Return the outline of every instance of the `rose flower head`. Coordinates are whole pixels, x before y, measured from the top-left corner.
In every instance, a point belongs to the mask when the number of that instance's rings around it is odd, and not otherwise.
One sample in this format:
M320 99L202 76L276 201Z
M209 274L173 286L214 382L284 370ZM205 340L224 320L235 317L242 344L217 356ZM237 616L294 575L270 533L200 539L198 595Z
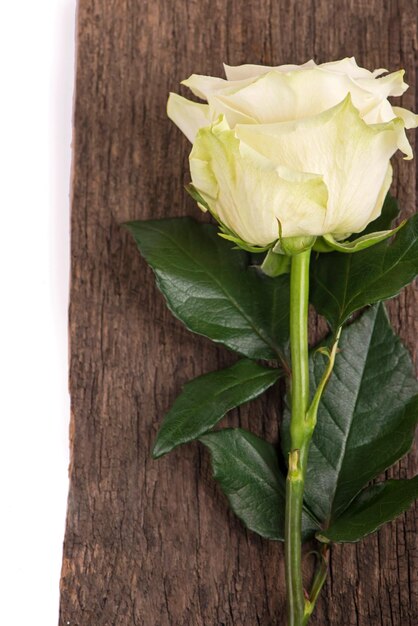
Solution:
M389 103L388 97L402 95L407 89L402 70L389 74L383 68L371 71L358 66L353 57L317 65L313 60L301 65L284 65L276 67L245 65L234 67L225 66L226 79L195 75L182 82L204 103L197 103L172 93L168 102L168 115L193 144L189 159L193 191L201 209L210 211L220 224L225 236L239 243L264 249L272 247L281 238L328 236L332 241L342 241L354 233L358 233L379 216L392 180L391 157L399 148L408 160L412 158L412 150L404 130L418 126L418 115Z

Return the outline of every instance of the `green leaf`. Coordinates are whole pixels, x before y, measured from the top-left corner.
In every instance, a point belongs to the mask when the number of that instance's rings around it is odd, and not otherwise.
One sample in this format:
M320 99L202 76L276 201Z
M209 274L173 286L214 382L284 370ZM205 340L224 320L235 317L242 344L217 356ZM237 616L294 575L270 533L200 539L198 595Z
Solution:
M359 492L372 480L407 453L413 441L414 428L418 420L418 386L409 354L391 328L383 304L371 309L343 332L333 372L319 406L318 420L313 436L309 454L305 493L305 504L314 515L326 527L335 522ZM311 393L316 389L327 363L327 357L316 351L310 358L310 371ZM288 447L288 429L289 417L287 413L284 425L283 440Z
M250 255L241 250L233 250L230 244L219 237L216 228L208 224L201 224L188 217L171 219L127 223L127 227L134 237L141 252L155 273L157 284L164 295L171 312L184 323L188 329L212 339L249 358L272 359L282 358L282 352L288 340L289 326L289 279L287 275L272 279L263 275L255 268L249 267Z
M205 435L199 439L211 450L214 475L228 499L232 509L248 528L265 538L284 541L285 489L285 479L279 467L275 448L269 443L242 429L225 429ZM305 538L312 535L318 527L305 510L303 517L303 531Z
M343 324L353 312L368 304L375 303L395 296L404 287L414 279L418 272L418 213L404 225L391 242L384 241L372 247L352 255L337 253L319 254L313 263L311 279L311 300L317 311L326 317L334 329Z
M320 541L341 543L346 542L355 542L375 531L385 523L394 519L408 509L418 496L418 476L408 480L390 480L370 487L361 492L339 518L326 530L316 535Z
M229 410L259 396L278 380L281 375L281 371L264 367L250 360L244 359L225 369L203 375L187 383L171 409L165 417L153 450L153 457L158 458L170 451L177 446L192 441L213 428Z

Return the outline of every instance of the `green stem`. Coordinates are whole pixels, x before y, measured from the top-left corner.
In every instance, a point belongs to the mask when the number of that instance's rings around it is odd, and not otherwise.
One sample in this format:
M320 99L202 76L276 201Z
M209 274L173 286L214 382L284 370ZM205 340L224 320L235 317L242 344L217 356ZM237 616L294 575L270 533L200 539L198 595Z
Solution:
M290 322L291 357L292 365L292 380L291 384L292 408L290 428L291 446L289 457L289 467L286 485L285 548L286 581L288 610L288 626L302 626L305 614L305 601L301 565L301 551L302 547L301 534L303 495L309 445L312 434L311 428L307 428L306 419L309 401L308 329L309 264L310 260L310 249L292 256L291 273Z
M308 622L327 574L327 554L323 554L309 597L305 596L302 575L302 517L304 488L310 443L316 423L319 404L327 383L331 375L335 361L341 329L337 332L334 343L330 349L321 349L328 356L328 363L311 403L309 403L308 321L309 274L310 250L292 256L291 269L290 324L291 356L292 365L290 439L289 467L286 485L285 550L286 579L288 612L288 626L306 626Z

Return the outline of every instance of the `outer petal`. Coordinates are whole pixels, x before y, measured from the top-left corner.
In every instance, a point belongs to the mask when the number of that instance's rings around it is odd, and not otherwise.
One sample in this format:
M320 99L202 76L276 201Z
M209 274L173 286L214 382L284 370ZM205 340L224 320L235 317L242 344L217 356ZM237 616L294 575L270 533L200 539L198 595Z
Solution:
M194 74L180 83L184 85L190 89L194 95L202 99L207 100L214 95L222 93L232 93L254 82L255 78L250 78L234 81L230 81L215 77Z
M246 112L240 109L240 104L235 102L227 96L221 94L219 95L209 96L209 105L216 120L220 115L224 115L230 127L233 128L238 124L253 124L258 123L256 119Z
M224 119L211 127L200 130L190 156L190 166L193 184L208 204L213 214L231 230L247 243L253 245L265 246L277 240L279 233L278 220L280 220L284 237L311 234L321 229L324 219L328 193L321 176L306 175L302 172L295 172L286 167L280 168L238 140L234 132L230 130Z
M393 111L395 115L403 120L405 125L405 129L412 129L418 127L418 115L404 108L394 106Z
M386 124L371 126L362 121L357 110L351 102L351 97L347 96L343 102L325 113L295 122L264 125L239 125L236 129L236 136L279 166L284 166L296 170L315 173L323 176L329 191L329 199L327 209L327 216L322 226L322 230L312 234L320 235L332 233L336 236L361 231L376 215L376 206L380 200L381 190L387 185L389 159L397 149L403 128L403 121L397 118Z
M248 64L237 66L229 66L224 63L224 70L228 81L232 81L243 80L251 78L255 78L264 74L271 70L283 72L297 71L310 68L316 67L316 63L312 60L310 60L301 65L293 65L293 64L277 66L269 66Z
M246 64L238 66L230 66L224 63L223 65L225 74L228 81L235 81L244 80L250 78L256 78L275 68L273 66L269 66L250 64ZM295 68L298 66L288 66Z
M362 117L368 124L372 124L386 122L396 117L392 107L387 98L391 96L401 96L409 86L403 81L404 70L400 70L378 79L373 78L361 79L356 80L356 86L363 91L362 100L353 99L354 104L359 108Z
M224 91L216 95L221 96L224 104L240 111L260 123L270 123L301 118L319 113L330 108L345 97L348 91L349 80L346 76L324 72L318 69L308 69L304 71L293 71L288 73L272 70L260 76L248 84L229 92Z
M196 103L188 100L174 93L170 93L167 105L167 116L175 123L188 139L193 144L196 134L200 128L207 126L211 124L211 118L210 109L208 105Z
M358 65L354 57L347 57L337 61L323 63L317 66L318 67L323 70L344 74L353 79L366 78L372 78L388 71L384 69L378 69L373 72L359 66Z
M224 64L224 68L226 76L229 81L233 81L256 77L264 74L271 70L276 70L282 72L298 71L315 68L320 68L327 71L345 74L354 79L359 78L370 78L379 76L388 71L382 68L377 69L372 72L364 68L358 66L354 57L348 58L348 57L341 60L321 64L317 65L312 59L303 64L298 65L265 66L248 64L234 67Z
M370 216L364 224L363 228L362 228L357 232L362 232L366 227L370 223L379 217L381 213L384 202L391 185L393 177L393 169L390 161L384 178L383 183L376 200L376 203L370 215Z
M204 94L216 114L224 113L231 127L237 123L270 123L302 118L321 113L339 103L350 93L354 104L368 123L379 123L389 121L395 117L387 96L402 93L405 87L402 71L376 80L368 70L363 70L367 75L362 74L357 66L357 72L352 68L352 75L342 71L346 65L352 66L348 61L336 63L283 72L278 68L262 73L256 77L214 85L210 91L207 87ZM249 120L239 119L229 114L232 110L246 116ZM335 69L339 64L343 64L339 72ZM333 69L328 69L326 65L331 65Z
M225 79L203 75L192 74L189 78L182 81L181 83L190 89L194 95L204 100L207 100L208 96L221 90L227 86L227 82Z
M339 61L317 65L312 60L300 66L294 65L284 65L275 67L251 65L234 67L224 66L229 80L205 76L193 75L182 83L190 88L195 95L208 101L213 112L213 120L220 114L225 115L231 127L239 123L269 123L298 119L320 113L338 104L349 92L362 118L369 124L387 122L397 116L387 98L402 95L409 86L403 81L404 71L402 70L377 78L384 70L380 69L373 72L358 66L354 58L346 58Z
M409 86L404 80L405 70L402 69L395 72L390 73L385 76L379 78L379 80L374 80L373 83L374 86L373 89L378 89L382 97L397 96L401 96L407 90Z

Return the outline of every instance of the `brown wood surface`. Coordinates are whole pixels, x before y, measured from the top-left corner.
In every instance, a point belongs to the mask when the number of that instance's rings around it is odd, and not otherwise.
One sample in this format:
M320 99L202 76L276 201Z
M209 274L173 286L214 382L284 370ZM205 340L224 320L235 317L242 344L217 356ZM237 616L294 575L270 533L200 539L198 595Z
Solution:
M192 73L222 75L222 64L303 62L312 57L321 62L353 55L366 67L405 68L411 87L403 99L404 106L416 108L417 6L413 0L250 0L79 0L73 179L70 326L71 349L70 382L72 399L70 488L61 585L60 626L284 626L283 547L246 531L227 509L225 499L212 479L207 454L198 444L190 445L158 461L151 461L150 451L160 420L187 379L233 362L236 356L187 331L167 311L149 270L120 224L125 220L199 213L184 192L189 144L165 116L168 90L179 90L178 82ZM418 581L417 508L359 544L333 548L329 579L312 622L313 626L418 626ZM227 421L277 441L278 389L258 401L231 413ZM418 292L411 287L389 306L393 322L411 351L417 346ZM416 162L398 162L394 188L407 214L414 212L416 203ZM404 478L417 471L417 455L412 454L390 473ZM319 330L313 319L313 333Z

